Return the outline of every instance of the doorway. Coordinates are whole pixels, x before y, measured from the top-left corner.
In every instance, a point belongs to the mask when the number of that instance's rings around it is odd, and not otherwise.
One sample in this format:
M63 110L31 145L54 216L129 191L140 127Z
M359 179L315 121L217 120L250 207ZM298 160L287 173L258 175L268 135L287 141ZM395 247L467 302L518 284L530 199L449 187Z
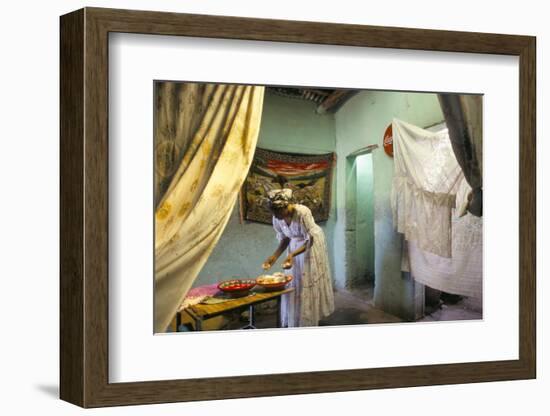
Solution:
M350 289L374 285L375 267L374 220L374 185L373 156L370 150L364 153L354 154L347 157L346 170L346 248L346 287Z

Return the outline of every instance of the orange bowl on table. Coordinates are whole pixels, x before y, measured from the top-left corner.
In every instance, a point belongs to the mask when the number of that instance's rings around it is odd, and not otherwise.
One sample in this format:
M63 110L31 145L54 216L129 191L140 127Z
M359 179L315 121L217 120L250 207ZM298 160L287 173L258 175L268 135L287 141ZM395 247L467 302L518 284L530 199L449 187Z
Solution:
M256 285L256 281L252 279L233 279L229 280L223 281L218 284L218 289L225 293L237 296L244 296Z
M290 275L283 275L281 276L261 276L256 279L257 285L262 287L266 290L270 291L281 290L285 288L285 286L293 280L293 277Z

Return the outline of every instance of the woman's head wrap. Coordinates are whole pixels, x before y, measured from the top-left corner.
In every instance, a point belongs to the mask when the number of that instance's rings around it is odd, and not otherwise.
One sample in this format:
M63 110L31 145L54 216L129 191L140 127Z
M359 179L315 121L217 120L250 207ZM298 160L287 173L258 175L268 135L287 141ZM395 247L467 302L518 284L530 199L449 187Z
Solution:
M268 195L270 207L277 209L283 208L289 205L291 201L292 197L292 190L288 188L280 189L272 190L268 191Z

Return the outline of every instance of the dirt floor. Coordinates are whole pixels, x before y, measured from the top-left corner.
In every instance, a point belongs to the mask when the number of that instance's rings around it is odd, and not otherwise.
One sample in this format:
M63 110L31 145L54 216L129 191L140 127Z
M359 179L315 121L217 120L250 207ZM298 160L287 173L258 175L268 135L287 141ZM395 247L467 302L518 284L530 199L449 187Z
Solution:
M319 326L334 326L364 324L397 323L404 321L399 318L374 307L372 302L373 292L372 285L350 290L335 290L335 309L334 313L320 321ZM482 319L482 309L481 302L474 299L448 295L443 295L440 300L430 306L426 306L425 316L417 322L447 321L468 320ZM229 330L240 329L248 323L248 310L221 317L211 328L203 328L207 330ZM255 324L258 329L276 328L276 306L274 302L263 304L256 309Z
M398 318L373 307L372 302L372 287L359 288L353 291L341 290L335 291L335 309L334 313L320 321L319 326L332 326L380 323L389 323L400 322L402 321ZM275 328L276 325L275 304L259 309L256 313L256 328ZM242 327L246 322L248 318L248 313L244 312L237 319L233 318L227 325L227 329L236 329Z
M438 305L431 307L426 307L426 314L419 322L447 321L468 320L477 320L482 319L482 307L481 300L471 298L461 297L443 296Z
M355 289L353 291L345 290L339 290L335 292L335 312L320 322L320 326L339 325L369 324L378 323L390 323L401 322L402 320L392 315L375 308L372 303L373 287L369 286Z

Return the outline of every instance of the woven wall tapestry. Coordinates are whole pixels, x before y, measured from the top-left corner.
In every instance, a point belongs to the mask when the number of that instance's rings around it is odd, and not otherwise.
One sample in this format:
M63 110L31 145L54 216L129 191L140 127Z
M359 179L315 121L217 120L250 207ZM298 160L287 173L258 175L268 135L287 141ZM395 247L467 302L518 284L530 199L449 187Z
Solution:
M267 202L267 192L272 189L278 189L285 187L292 189L294 202L307 206L311 211L316 222L327 221L329 217L331 196L332 173L334 158L334 153L315 155L284 153L257 148L251 168L243 186L241 194L241 203L242 215L245 220L272 224L272 215L269 210Z

